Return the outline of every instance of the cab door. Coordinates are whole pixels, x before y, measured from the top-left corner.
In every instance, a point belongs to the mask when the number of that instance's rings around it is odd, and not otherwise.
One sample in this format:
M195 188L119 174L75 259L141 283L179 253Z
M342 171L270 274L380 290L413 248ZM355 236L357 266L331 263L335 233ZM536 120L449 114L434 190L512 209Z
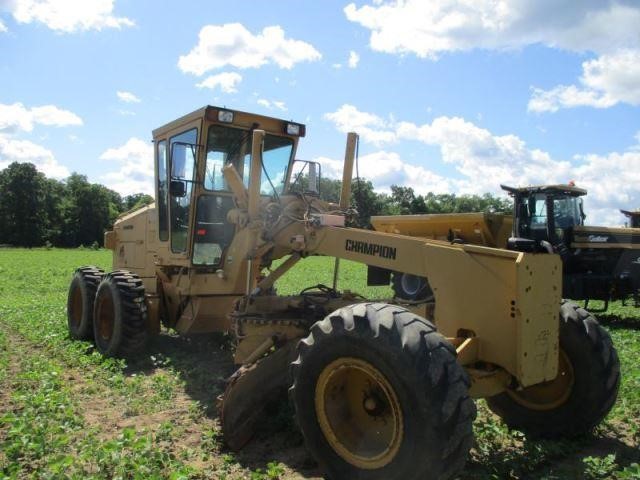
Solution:
M198 145L199 135L202 121L198 120L180 127L169 135L169 204L168 212L169 216L170 246L171 258L176 259L188 259L190 255L191 233L193 229L194 192L197 180L197 161L202 152Z

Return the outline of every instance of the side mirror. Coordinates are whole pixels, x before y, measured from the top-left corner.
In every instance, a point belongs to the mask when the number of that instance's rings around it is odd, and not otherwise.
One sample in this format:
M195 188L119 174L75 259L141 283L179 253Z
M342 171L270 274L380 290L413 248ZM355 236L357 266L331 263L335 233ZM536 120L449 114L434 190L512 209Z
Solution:
M186 197L186 182L182 180L171 180L170 185L169 192L172 197Z
M317 195L321 194L320 193L321 165L317 162L301 160L294 160L294 164L292 170L292 180L290 186L290 190L306 194Z
M308 177L308 188L309 192L316 195L320 193L320 174L321 168L319 163L313 162L309 162L308 165L309 172Z

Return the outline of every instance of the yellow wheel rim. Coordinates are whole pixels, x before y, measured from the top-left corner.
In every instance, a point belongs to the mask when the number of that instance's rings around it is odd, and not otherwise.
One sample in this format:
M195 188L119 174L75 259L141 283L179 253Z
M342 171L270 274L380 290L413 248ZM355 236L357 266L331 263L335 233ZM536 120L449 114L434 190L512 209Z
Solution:
M559 351L559 360L558 375L554 380L529 387L520 391L506 390L512 399L521 405L531 410L546 411L554 409L562 405L568 400L574 385L574 370L567 356L563 350Z
M326 366L317 380L315 395L315 406L320 427L326 439L335 452L348 463L362 469L377 469L389 464L395 457L403 440L403 417L396 393L382 373L368 362L357 358L343 357L332 362Z

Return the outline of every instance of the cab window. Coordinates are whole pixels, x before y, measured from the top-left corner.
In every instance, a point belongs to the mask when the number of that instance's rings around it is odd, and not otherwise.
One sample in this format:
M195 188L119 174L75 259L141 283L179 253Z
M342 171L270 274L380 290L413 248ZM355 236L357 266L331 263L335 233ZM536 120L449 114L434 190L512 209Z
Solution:
M157 180L157 192L156 196L157 202L158 224L159 241L167 241L169 237L168 218L168 194L169 196L167 181L167 166L168 158L167 153L166 140L162 140L156 144L157 152L156 158Z
M177 253L185 252L187 248L187 238L190 219L189 214L193 187L197 149L197 129L195 128L171 138L170 143L171 159L170 182L184 182L184 195L171 195L170 208L171 248L172 252Z

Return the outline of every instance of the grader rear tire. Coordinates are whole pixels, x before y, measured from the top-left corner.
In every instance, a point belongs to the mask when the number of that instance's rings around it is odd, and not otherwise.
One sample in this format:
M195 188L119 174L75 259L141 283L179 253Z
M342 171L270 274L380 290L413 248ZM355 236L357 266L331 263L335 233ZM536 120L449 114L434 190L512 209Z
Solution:
M103 269L93 266L79 267L75 272L70 285L68 293L67 310L68 327L70 338L78 340L87 340L93 338L93 314L94 302L98 286L104 273Z
M398 272L393 272L391 281L395 297L402 300L413 301L418 301L425 300L433 295L433 293L428 281L426 278L410 274Z
M455 350L436 330L432 324L401 307L378 303L354 305L340 309L313 325L309 336L298 343L298 357L291 367L293 382L290 394L307 447L332 480L352 479L369 480L380 479L449 479L462 469L473 441L472 423L476 413L475 404L468 395L469 381L463 368L457 363Z
M111 357L130 357L144 351L148 337L147 322L147 312L144 295L144 288L142 282L137 275L123 270L107 273L97 289L94 313L94 330L96 347L103 355Z
M599 325L595 317L585 310L570 302L563 301L560 310L560 364L558 377L553 381L516 391L511 390L486 400L489 408L500 417L511 428L519 429L533 436L550 438L573 437L587 433L602 421L611 409L617 397L620 379L620 369L618 357L608 332Z

